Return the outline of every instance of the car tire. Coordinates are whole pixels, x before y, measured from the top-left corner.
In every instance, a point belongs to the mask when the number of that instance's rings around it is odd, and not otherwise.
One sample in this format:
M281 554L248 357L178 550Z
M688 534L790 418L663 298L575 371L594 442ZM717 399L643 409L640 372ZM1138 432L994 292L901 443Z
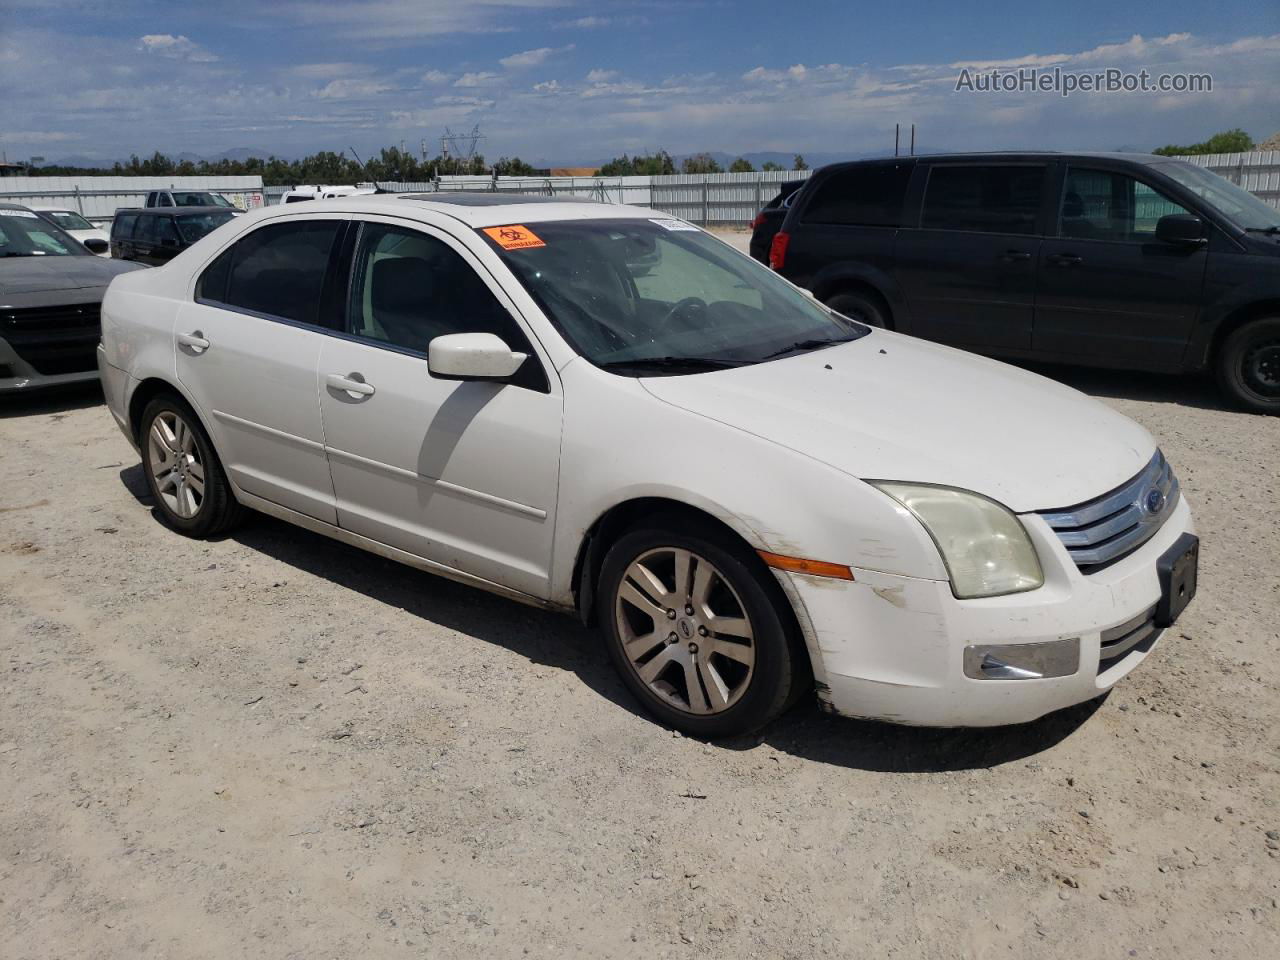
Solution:
M1259 413L1280 414L1280 317L1267 317L1250 321L1231 333L1223 343L1217 357L1217 378L1221 391L1234 403L1244 409Z
M192 538L203 539L224 533L243 519L245 510L237 501L210 439L191 407L176 395L161 395L151 400L144 409L139 437L145 478L159 514L169 527Z
M873 327L888 328L889 322L883 308L874 298L856 291L843 291L826 298L826 305L840 314Z
M700 738L713 738L747 734L771 722L795 702L810 674L804 647L795 641L792 616L784 594L759 560L742 542L695 518L674 515L652 520L622 536L606 553L600 574L596 608L611 658L630 691L659 722ZM681 572L688 584L676 587Z

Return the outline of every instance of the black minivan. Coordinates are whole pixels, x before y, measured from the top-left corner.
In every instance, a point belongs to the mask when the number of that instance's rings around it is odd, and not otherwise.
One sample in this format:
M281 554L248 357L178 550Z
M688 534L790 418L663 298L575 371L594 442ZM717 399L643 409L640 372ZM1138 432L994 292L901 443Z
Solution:
M154 265L165 263L206 235L239 214L238 209L223 207L185 207L179 208L119 209L113 218L110 235L111 258L129 260Z
M818 170L796 195L769 252L769 265L835 309L868 323L991 355L1127 369L1178 373L1213 369L1225 394L1247 410L1280 414L1280 210L1193 163L1152 155L1118 154L1001 153L929 156L838 164Z

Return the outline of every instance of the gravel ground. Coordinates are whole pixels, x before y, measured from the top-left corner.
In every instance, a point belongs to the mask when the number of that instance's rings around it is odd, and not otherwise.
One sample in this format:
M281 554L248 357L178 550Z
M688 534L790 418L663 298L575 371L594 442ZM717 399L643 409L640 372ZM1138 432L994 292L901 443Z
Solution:
M591 634L569 619L529 610L260 517L220 542L196 543L166 531L150 511L139 465L93 391L0 405L0 922L7 958L444 957L1232 957L1280 957L1280 532L1280 421L1222 410L1207 385L1131 375L1052 371L1147 425L1175 464L1204 538L1200 595L1146 664L1106 699L1023 727L981 732L915 730L825 717L806 703L758 737L710 745L670 734L638 713Z

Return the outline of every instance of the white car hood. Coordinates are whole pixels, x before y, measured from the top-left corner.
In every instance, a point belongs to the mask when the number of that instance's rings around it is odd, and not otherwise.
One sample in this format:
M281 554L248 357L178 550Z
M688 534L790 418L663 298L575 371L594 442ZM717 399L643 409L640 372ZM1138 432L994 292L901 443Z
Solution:
M876 331L847 344L752 366L694 375L644 378L641 383L653 396L679 407L770 440L859 478L934 483L980 492L1021 513L1076 505L1111 490L1136 475L1154 455L1155 442L1141 426L1082 393L1012 366L906 336Z

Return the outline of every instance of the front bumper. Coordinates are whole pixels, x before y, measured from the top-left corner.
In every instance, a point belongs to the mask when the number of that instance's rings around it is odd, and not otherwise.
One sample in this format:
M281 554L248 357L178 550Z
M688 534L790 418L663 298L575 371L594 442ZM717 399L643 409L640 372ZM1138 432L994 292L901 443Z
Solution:
M0 337L0 394L23 392L58 386L92 382L98 379L98 370L91 368L86 370L55 374L42 374L31 363L24 359L6 339Z
M956 600L948 582L904 577L855 568L852 582L786 573L778 574L796 609L809 647L820 698L828 709L842 715L924 726L977 727L1029 722L1050 712L1098 697L1139 665L1159 642L1159 630L1145 630L1120 658L1110 658L1107 653L1124 636L1142 625L1163 596L1156 562L1183 534L1193 532L1192 516L1184 496L1162 528L1138 550L1111 566L1086 576L1080 572L1045 521L1035 514L1022 517L1045 569L1045 585L1031 592L976 600ZM966 647L1058 643L1062 642L1078 650L1078 668L1069 675L1034 679L980 679L965 675Z

